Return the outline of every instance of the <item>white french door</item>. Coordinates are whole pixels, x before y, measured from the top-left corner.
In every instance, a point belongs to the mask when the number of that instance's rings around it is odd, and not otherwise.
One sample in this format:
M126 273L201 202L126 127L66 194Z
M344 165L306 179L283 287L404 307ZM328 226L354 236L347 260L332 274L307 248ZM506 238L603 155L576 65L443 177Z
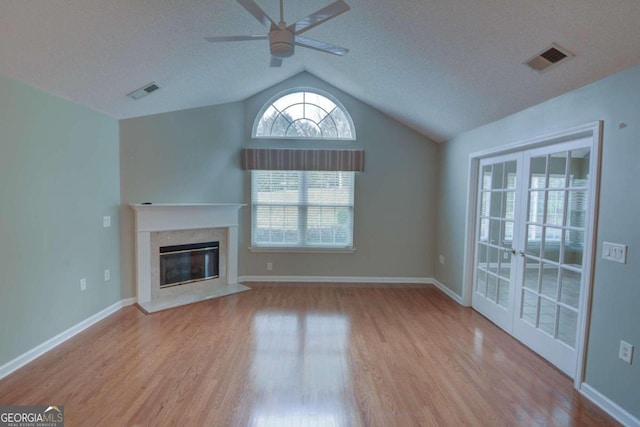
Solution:
M589 285L590 269L591 237L590 217L595 205L591 203L593 184L591 170L594 166L591 158L592 138L578 138L571 141L535 148L497 157L482 159L479 165L475 230L472 306L478 311L555 365L572 378L576 376L578 338L586 304L584 295Z
M481 160L479 169L476 220L475 260L472 306L502 328L511 333L514 305L514 285L517 281L516 270L517 257L515 253L514 238L516 234L515 216L521 195L517 193L518 173L522 160L522 154L512 154Z

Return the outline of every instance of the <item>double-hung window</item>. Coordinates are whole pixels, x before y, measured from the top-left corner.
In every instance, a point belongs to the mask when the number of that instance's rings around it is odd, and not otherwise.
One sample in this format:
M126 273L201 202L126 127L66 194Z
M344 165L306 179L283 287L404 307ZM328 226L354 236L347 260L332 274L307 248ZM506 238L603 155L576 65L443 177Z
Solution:
M252 174L252 246L258 247L325 248L351 248L353 243L354 172L314 171L274 171L254 170Z

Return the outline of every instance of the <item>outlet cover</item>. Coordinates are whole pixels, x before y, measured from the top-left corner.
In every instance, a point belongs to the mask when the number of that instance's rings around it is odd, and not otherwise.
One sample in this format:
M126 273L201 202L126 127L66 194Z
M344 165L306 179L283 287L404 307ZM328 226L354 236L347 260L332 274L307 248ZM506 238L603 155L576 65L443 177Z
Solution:
M110 227L111 225L111 216L103 216L103 227Z
M87 283L86 278L82 278L81 280L80 278L80 287L81 291L85 291L87 286Z
M105 281L110 281L110 269L105 269L104 272L104 281L107 282Z
M439 259L440 264L445 264L445 258L442 254L441 256L440 254Z
M634 346L622 340L620 341L619 358L621 359L627 363L632 364Z
M272 271L273 267L273 263L269 262L267 264L267 269L268 271Z

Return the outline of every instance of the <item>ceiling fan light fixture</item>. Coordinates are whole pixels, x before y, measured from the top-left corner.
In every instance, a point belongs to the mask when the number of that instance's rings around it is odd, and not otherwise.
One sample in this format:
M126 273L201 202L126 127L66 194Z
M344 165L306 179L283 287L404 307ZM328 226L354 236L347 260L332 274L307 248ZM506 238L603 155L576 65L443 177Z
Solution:
M294 52L294 33L286 29L275 29L269 32L270 51L271 55L280 58L286 58L292 56Z
M306 48L339 56L343 56L350 50L321 41L312 39L300 35L307 31L350 10L344 0L335 0L330 4L288 26L284 19L283 0L280 0L280 19L278 24L270 17L252 0L236 0L240 5L263 25L269 28L269 33L265 35L249 35L205 37L208 42L229 42L259 40L268 39L271 56L270 67L280 67L284 59L293 56L296 45Z

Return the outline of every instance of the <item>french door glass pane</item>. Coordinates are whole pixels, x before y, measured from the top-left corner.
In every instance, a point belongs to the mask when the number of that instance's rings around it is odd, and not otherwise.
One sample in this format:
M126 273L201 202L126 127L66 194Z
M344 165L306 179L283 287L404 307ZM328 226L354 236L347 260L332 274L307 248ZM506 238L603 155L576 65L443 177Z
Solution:
M571 270L565 269L561 269L560 289L561 287L560 296L560 301L564 304L577 309L579 303L581 284L581 274Z
M531 191L529 194L529 210L528 221L534 223L543 223L544 205L544 201L545 191Z
M486 262L487 258L488 248L486 245L480 243L478 244L477 255L477 263L478 267L486 269L487 267Z
M490 165L486 165L482 168L481 185L483 190L489 190L491 187L492 170L492 166Z
M536 257L540 257L542 237L542 227L534 225L528 225L527 228L526 244L525 251L529 254Z
M503 193L498 191L492 191L490 199L490 217L501 217L503 197Z
M482 270L478 269L476 272L476 291L485 297L486 293L486 272Z
M511 221L505 221L504 224L503 245L506 246L512 246L513 238L514 227L514 223Z
M563 263L569 265L578 266L582 266L582 259L584 243L584 231L568 230L566 234L568 235L565 243L564 250L564 259Z
M498 270L499 255L499 251L498 249L493 247L489 247L488 254L488 270L493 273L497 274Z
M497 278L491 274L487 274L487 288L486 297L495 302L497 299Z
M560 260L560 251L562 231L563 230L549 227L545 227L544 249L543 256L544 259L550 261L558 263Z
M562 306L559 306L558 333L558 339L573 348L575 347L577 324L577 319L578 315L577 311L572 310Z
M494 245L499 245L501 240L500 236L501 232L501 221L498 219L491 219L490 222L490 243Z
M527 257L526 260L524 275L523 287L533 290L537 292L539 285L539 274L541 269L541 265L539 261Z
M564 207L565 191L547 191L547 201L546 218L545 223L551 225L562 226L564 217Z
M482 193L481 198L481 202L480 215L484 217L488 217L490 213L489 209L490 205L491 193L486 191Z
M544 298L540 298L539 328L553 337L555 333L556 317L556 303L549 301Z
M515 204L514 206L515 198L515 191L508 191L504 193L504 209L502 213L502 217L506 219L513 220L515 212Z
M554 302L557 298L558 290L558 276L559 268L553 265L549 264L543 264L542 273L541 294L542 294L554 300Z
M509 300L510 284L508 280L499 279L498 296L498 304L504 307L508 307Z
M480 221L480 233L479 240L483 242L488 242L489 238L489 219L483 217Z
M507 249L502 249L502 256L500 264L499 274L501 278L508 280L510 278L511 270L511 252Z
M504 189L504 167L502 163L497 163L493 165L492 184L492 189Z
M566 174L567 152L561 152L552 154L549 159L549 188L562 188L566 187Z
M584 228L585 226L585 214L588 203L588 195L587 191L569 191L567 198L567 227Z
M522 309L521 318L536 327L537 312L538 304L538 297L534 294L525 290L523 293Z
M516 189L517 169L517 163L514 159L514 161L506 162L505 165L505 170L506 188L511 189Z
M585 187L588 185L590 161L590 149L571 150L570 157L571 155L570 166L570 187Z
M539 188L546 188L546 166L547 160L546 156L532 158L530 162L530 188L534 189Z

